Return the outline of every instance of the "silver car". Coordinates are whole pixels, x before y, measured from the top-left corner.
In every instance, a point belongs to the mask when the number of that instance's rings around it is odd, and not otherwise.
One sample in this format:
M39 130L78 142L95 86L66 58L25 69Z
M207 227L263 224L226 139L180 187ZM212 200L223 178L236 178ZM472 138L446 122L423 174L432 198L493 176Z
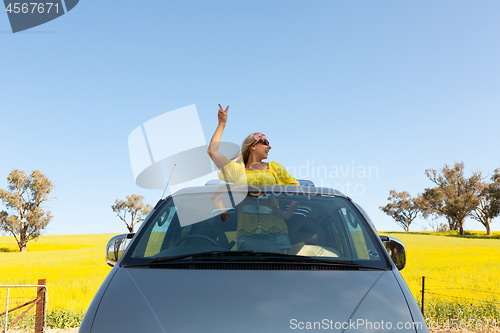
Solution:
M288 332L300 330L326 330L342 332L428 332L425 322L413 297L399 272L405 265L405 248L397 239L377 235L375 227L363 210L348 197L332 189L307 186L238 187L223 185L184 189L165 199L160 200L136 234L115 236L106 246L107 261L113 268L92 301L80 328L79 333L168 332Z

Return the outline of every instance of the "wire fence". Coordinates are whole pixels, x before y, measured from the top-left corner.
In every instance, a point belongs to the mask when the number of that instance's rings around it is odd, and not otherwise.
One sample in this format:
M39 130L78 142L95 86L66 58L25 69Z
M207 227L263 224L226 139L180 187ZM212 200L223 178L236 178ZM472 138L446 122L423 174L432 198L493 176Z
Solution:
M40 333L45 332L47 301L47 288L45 279L39 279L37 285L0 285L0 333L8 333L12 327L18 327L34 329L36 333Z
M439 279L422 276L421 289L421 311L425 318L425 304L429 298L448 301L449 300L458 300L462 303L471 303L486 305L500 306L500 294L499 290L485 289L480 289L476 287L471 288L463 285L457 286L455 281ZM489 296L489 300L484 299L487 297L480 297L483 295ZM474 296L469 296L472 291ZM446 286L442 286L442 284L446 284Z

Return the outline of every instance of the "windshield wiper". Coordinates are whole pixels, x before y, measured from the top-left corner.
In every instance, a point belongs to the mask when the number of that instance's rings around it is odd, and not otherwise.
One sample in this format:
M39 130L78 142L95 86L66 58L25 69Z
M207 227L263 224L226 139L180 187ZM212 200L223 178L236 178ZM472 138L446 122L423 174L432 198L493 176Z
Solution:
M181 255L156 258L149 261L147 263L139 264L126 265L127 267L138 266L147 266L157 264L161 264L165 263L174 262L183 259L196 259L206 257L215 257L221 255L225 253L235 253L231 251L209 251L207 252L194 253L189 254Z
M242 251L238 253L242 253L249 257L232 260L234 262L250 261L267 262L273 262L277 263L288 262L286 263L294 262L299 263L322 264L339 266L352 267L372 269L386 270L382 268L362 265L354 261L350 260L323 259L318 257L302 256L278 253L261 252L247 251Z
M243 251L210 251L206 252L166 257L153 259L147 263L134 265L127 265L127 267L138 266L148 266L156 264L161 264L173 262L184 259L203 259L212 260L216 257L226 261L237 262L255 262L294 263L301 263L318 264L351 267L366 269L386 270L383 268L362 265L354 261L344 260L338 260L324 259L313 257L292 255L279 253L267 252Z

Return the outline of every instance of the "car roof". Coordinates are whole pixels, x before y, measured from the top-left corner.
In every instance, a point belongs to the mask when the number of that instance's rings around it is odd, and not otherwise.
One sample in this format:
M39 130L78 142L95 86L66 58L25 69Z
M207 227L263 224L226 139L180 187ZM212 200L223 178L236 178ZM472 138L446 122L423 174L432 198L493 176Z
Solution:
M243 192L258 193L264 191L267 193L274 193L279 194L283 193L298 194L313 194L343 197L349 199L348 197L339 191L331 188L310 186L282 186L278 185L266 186L267 185L259 186L255 186L249 185L249 186L229 184L225 184L223 185L209 185L183 188L174 193L172 196L184 195L186 194L209 193L213 193L220 192L225 193L229 191L238 192Z

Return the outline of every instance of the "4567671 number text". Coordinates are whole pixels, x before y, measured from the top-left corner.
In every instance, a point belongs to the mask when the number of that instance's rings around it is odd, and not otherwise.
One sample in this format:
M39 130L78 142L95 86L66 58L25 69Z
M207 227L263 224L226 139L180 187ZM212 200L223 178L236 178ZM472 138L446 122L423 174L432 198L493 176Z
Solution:
M7 7L6 6L6 10L9 14L11 13L18 14L20 13L25 14L32 13L30 14L37 13L41 14L45 13L49 14L51 10L55 10L57 14L59 10L59 3L46 3L40 2L42 3L9 3Z

